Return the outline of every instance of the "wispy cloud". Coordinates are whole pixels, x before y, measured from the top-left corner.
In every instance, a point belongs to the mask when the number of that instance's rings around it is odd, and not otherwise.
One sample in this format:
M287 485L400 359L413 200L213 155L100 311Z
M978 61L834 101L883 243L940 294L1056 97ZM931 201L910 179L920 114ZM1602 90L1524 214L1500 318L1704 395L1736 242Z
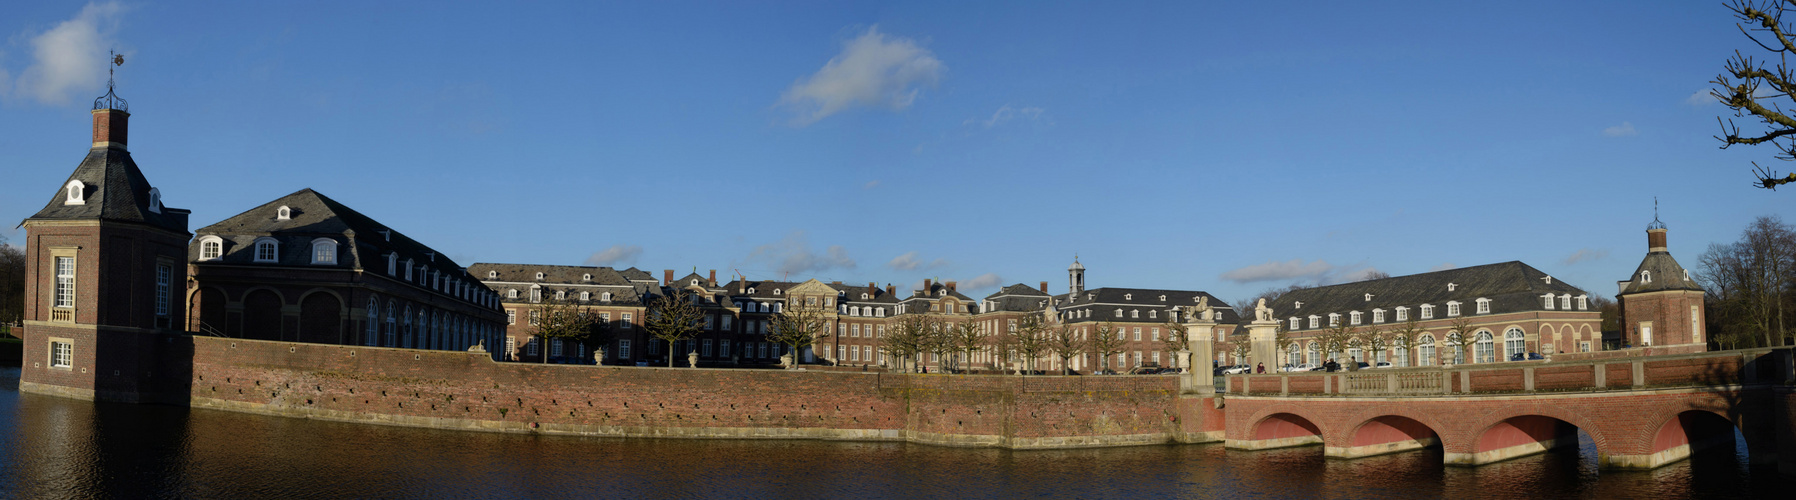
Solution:
M634 245L619 244L593 254L586 259L586 265L602 266L634 265L642 252L642 247Z
M984 118L973 117L968 119L962 124L969 125L980 125L987 130L1011 120L1020 118L1031 120L1036 120L1041 118L1045 110L1038 107L1024 107L1018 108L1006 104L994 112L990 117Z
M1609 137L1625 137L1638 135L1638 132L1630 122L1624 121L1622 124L1605 128L1602 132L1603 135Z
M807 125L855 106L884 107L899 111L910 107L918 97L923 86L934 86L940 81L946 69L942 62L912 39L901 37L888 37L873 26L860 36L845 43L842 51L815 73L795 83L785 91L778 103L794 111L793 125Z
M1598 260L1604 258L1609 254L1608 250L1593 249L1587 248L1581 248L1563 260L1564 264L1569 265L1576 264L1581 262Z
M1293 259L1288 261L1273 261L1240 268L1223 273L1220 278L1238 283L1275 282L1305 283L1323 285L1360 281L1385 274L1375 267L1366 265L1337 266L1322 260L1306 262L1301 259Z
M1685 104L1693 106L1705 106L1711 104L1717 104L1718 100L1712 95L1710 90L1698 90L1689 96L1684 100Z
M915 251L911 251L894 258L888 262L887 266L896 270L906 271L934 269L943 267L949 264L947 260L940 258L925 263L919 256L919 252Z
M880 185L882 181L875 180L864 183L862 187L865 190L870 190Z
M120 3L114 1L102 3L89 3L73 18L62 22L42 33L28 38L32 53L31 62L20 74L9 90L0 88L12 95L29 98L45 104L66 104L73 92L100 88L103 84L107 64L105 51L114 44L113 35L117 30L120 15L125 9ZM11 78L3 72L0 72L0 77Z
M804 231L794 231L776 242L758 246L745 258L746 262L769 267L783 274L803 276L808 273L840 268L851 269L856 267L856 263L847 253L844 247L837 245L829 246L820 253L813 250Z
M957 288L963 290L973 290L989 288L1002 285L1004 279L994 273L987 273L965 281L957 283Z

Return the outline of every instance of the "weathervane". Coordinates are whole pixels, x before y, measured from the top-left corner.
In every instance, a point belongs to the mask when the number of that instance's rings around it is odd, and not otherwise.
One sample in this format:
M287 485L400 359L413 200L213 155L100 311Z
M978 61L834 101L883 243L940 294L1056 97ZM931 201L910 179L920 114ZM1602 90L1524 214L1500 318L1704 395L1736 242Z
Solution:
M109 49L108 86L108 92L94 101L94 110L111 109L128 112L128 103L114 93L114 69L123 64L124 60L123 56Z
M1658 203L1656 195L1654 198L1654 218L1653 222L1649 224L1648 228L1649 230L1656 229L1667 229L1664 223L1660 221L1658 214Z

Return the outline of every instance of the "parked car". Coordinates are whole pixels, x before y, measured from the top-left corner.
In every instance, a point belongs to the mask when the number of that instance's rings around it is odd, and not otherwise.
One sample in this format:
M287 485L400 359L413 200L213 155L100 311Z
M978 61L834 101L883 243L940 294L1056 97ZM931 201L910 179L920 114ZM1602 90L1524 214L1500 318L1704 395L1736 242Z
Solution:
M1326 371L1326 367L1322 365L1318 365L1311 367L1308 371L1316 372L1317 371Z
M1225 375L1240 374L1250 374L1252 371L1252 367L1248 365L1236 365L1225 368L1221 373Z
M1511 356L1510 361L1537 360L1545 360L1546 358L1542 354L1534 352L1530 352L1528 353L1517 353Z
M1280 372L1302 372L1313 371L1315 367L1306 363L1304 364L1291 365L1289 364L1285 365L1280 368Z
M1378 362L1371 368L1389 368L1393 366L1391 362Z

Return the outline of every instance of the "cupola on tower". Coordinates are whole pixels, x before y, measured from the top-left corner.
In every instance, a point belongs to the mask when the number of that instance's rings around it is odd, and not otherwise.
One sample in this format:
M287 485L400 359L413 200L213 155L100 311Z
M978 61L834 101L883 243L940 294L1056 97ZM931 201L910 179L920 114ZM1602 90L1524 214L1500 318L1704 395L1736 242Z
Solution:
M1707 341L1703 316L1704 291L1681 265L1669 253L1667 245L1667 227L1656 217L1647 229L1648 252L1630 279L1618 282L1618 300L1624 339L1632 347L1657 346L1704 345Z

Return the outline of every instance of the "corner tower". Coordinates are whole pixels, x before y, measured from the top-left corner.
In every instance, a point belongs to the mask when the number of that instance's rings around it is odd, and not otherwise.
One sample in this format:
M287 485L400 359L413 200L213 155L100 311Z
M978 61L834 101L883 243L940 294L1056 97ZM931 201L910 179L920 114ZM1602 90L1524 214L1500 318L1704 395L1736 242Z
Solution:
M1648 252L1630 279L1618 282L1621 325L1625 341L1633 347L1656 346L1703 345L1708 341L1703 315L1704 291L1689 274L1668 252L1666 227L1656 216L1647 229Z
M141 401L154 396L153 380L184 380L185 375L167 374L158 362L174 343L169 341L183 321L188 211L163 206L160 191L148 182L126 149L129 116L127 103L114 94L110 80L108 93L94 101L92 141L88 153L42 210L25 220L27 254L21 391L95 400Z

